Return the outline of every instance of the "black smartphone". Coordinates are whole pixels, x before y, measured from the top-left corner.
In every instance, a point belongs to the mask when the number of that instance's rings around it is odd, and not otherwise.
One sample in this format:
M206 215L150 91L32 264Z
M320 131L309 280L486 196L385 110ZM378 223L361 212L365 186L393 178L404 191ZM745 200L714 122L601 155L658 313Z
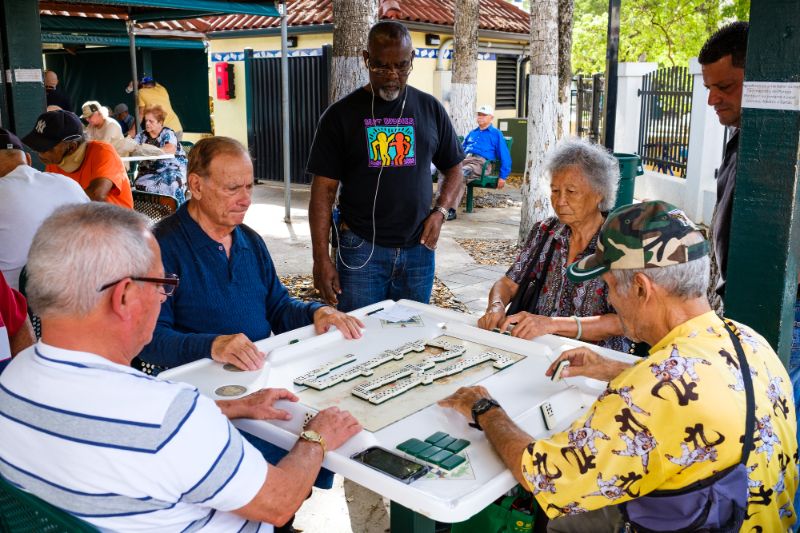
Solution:
M430 469L428 466L420 464L395 454L380 447L374 446L352 456L353 460L357 461L407 484L425 475Z

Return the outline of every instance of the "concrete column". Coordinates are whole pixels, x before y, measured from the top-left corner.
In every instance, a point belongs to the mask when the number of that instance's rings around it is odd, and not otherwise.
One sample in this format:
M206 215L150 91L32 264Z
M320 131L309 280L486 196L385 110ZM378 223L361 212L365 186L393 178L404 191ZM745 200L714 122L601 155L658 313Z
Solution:
M631 153L637 152L640 120L641 99L638 93L641 89L643 76L657 69L657 63L647 63L623 62L618 65L618 88L616 118L616 125L614 137L614 152Z
M690 134L689 139L684 208L688 216L694 221L710 224L714 204L716 200L716 189L715 172L721 163L723 152L724 128L719 122L713 107L707 105L707 90L704 88L700 65L695 57L689 60L689 70L693 78L693 87Z

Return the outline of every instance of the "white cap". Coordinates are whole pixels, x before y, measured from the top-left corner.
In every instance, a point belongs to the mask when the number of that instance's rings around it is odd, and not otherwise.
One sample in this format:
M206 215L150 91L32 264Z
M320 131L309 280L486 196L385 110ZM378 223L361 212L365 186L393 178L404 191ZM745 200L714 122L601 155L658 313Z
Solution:
M477 113L488 115L494 115L494 109L491 105L485 104L478 108Z

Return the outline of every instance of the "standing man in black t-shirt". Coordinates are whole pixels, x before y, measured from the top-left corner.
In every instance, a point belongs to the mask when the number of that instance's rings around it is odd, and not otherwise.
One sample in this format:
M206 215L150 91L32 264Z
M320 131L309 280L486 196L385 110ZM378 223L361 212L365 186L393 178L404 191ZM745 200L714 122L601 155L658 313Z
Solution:
M320 120L312 147L307 169L313 176L309 211L314 263L314 284L327 302L346 312L382 300L404 298L429 303L434 273L434 253L441 228L450 208L454 208L463 186L460 169L464 155L446 111L435 98L406 84L413 64L414 52L409 31L401 23L386 21L372 26L368 39L368 49L363 54L370 82L327 108ZM332 224L332 207L340 186L339 205L341 218L334 230L339 244L336 265L329 256L328 240ZM437 203L432 210L431 161L445 176Z

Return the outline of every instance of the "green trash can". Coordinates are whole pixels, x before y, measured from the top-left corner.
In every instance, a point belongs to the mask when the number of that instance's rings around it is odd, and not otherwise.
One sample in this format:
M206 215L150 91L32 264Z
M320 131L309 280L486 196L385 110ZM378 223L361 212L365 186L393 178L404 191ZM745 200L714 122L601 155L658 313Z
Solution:
M614 209L633 202L635 178L643 174L644 170L642 165L640 156L635 154L621 153L614 153L613 155L618 161L620 169L620 178L618 188L617 197Z

